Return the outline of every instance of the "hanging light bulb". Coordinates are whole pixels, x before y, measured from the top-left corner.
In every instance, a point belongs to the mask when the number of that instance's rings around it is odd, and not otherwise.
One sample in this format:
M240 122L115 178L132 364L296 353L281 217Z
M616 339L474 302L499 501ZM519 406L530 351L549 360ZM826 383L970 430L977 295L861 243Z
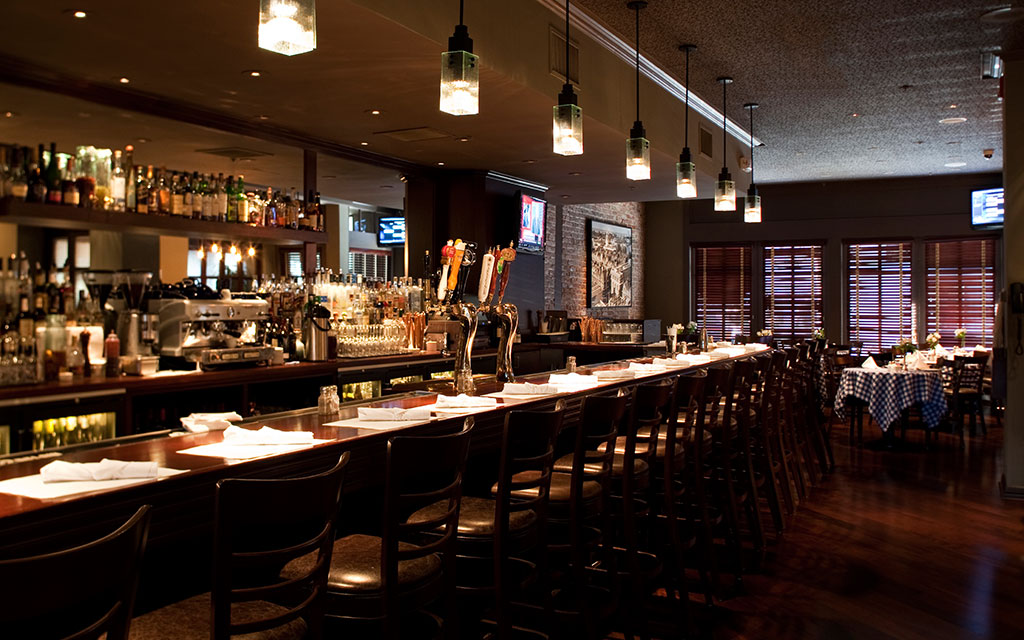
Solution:
M717 79L723 85L723 167L716 184L715 201L714 207L715 211L736 211L736 194L735 183L732 179L727 167L727 143L726 94L727 86L733 82L732 77L721 77Z
M234 256L238 255L238 251L237 247L233 244L230 246L230 253L233 257Z
M688 145L689 85L689 53L697 47L691 44L680 45L679 49L685 52L685 87L684 146L679 161L676 165L676 179L677 197L685 199L697 198L697 182L695 165L692 161L690 149Z
M751 183L744 201L744 223L760 223L762 219L761 198L757 191L756 185L754 181L754 156L753 133L753 112L759 105L756 103L748 103L743 106L750 111L750 163Z
M204 259L205 255L205 253L203 245L201 244L196 253L199 260L200 260Z
M210 247L210 251L215 254L219 254L221 251L221 249L218 243L214 242Z
M289 56L300 54L314 50L316 46L316 29L315 0L260 0L260 7L258 37L258 46L263 49Z
M442 63L440 87L440 111L457 116L479 114L479 58L472 53L472 40L468 34L468 28L463 24L464 0L460 0L460 10L459 23L455 28L453 36L449 38L449 49L442 54Z
M250 245L248 248L247 253L248 257L253 258L256 254L256 250L254 246Z
M635 0L627 3L627 7L635 11L636 37L636 56L635 60L636 78L636 120L630 131L630 137L626 143L626 178L636 181L651 179L650 142L646 139L643 124L640 118L640 91L639 16L640 10L646 7L648 2L640 0Z
M569 41L569 0L566 0L566 34L565 83L558 99L558 103L553 109L553 153L565 156L579 155L583 153L582 110L578 105L578 100L570 80L569 67L570 46Z

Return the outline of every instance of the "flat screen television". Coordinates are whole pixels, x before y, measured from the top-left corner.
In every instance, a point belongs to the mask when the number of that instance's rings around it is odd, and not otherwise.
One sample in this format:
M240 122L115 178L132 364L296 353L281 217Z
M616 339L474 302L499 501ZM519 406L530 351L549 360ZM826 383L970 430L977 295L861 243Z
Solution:
M517 250L531 253L542 253L544 246L544 239L546 208L546 201L521 193L519 197L520 213L520 219Z
M982 190L976 190L972 192L971 201L972 216L971 221L972 227L979 228L991 228L1002 227L1004 220L1004 191L1002 187Z
M404 217L383 217L378 219L378 246L384 246L401 245L406 242L406 221Z

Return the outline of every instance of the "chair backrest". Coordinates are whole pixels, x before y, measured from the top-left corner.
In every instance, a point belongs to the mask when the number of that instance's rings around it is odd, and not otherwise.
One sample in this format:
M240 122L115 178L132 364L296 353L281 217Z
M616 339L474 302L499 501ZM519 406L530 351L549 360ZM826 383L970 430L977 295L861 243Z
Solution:
M0 603L0 635L6 638L62 638L66 640L93 640L105 635L110 640L127 640L129 631L141 559L145 548L150 518L150 506L144 505L126 523L107 536L77 547L37 556L0 561L0 584L5 585Z
M386 476L384 502L383 543L381 547L381 575L385 597L385 612L397 611L399 589L398 580L399 562L422 558L435 553L442 553L445 571L454 571L454 548L457 532L462 485L474 419L468 416L459 432L433 436L396 436L387 441ZM439 502L447 502L447 509L436 518L409 520L410 514ZM400 542L411 542L407 547Z
M700 370L678 376L675 401L677 415L683 415L681 426L684 431L692 435L692 446L686 460L693 473L690 479L696 486L702 487L704 474L703 445L705 426L708 387L707 382L709 374L707 370ZM667 448L665 458L667 470L672 450ZM677 417L670 424L678 423ZM664 489L669 492L668 484ZM667 431L675 432L674 428Z
M982 392L985 373L987 368L988 355L982 356L955 356L954 362L957 377L955 389L956 393L966 390L970 390L978 393Z
M862 353L863 347L863 341L859 340L850 341L850 354L856 357L860 357Z
M616 393L587 396L582 399L580 411L580 419L575 438L571 476L570 510L573 515L573 522L581 522L576 512L581 509L581 501L583 494L583 482L587 480L598 481L602 486L602 496L608 495L609 484L613 465L616 439L626 420L631 391L620 390Z
M707 375L705 384L706 412L706 423L711 429L722 425L728 426L731 417L734 387L734 366L731 362L712 366L706 368Z
M347 451L330 470L310 476L279 479L225 479L217 482L214 533L214 568L212 584L213 636L214 640L228 640L232 636L259 632L278 628L301 616L306 617L314 638L318 637L334 540L334 523L337 517L344 474L351 455ZM246 617L244 622L233 622L231 614L233 604L253 600L299 602L285 611L263 618ZM312 553L317 553L317 559L308 572L283 582L275 578L283 566L293 560Z

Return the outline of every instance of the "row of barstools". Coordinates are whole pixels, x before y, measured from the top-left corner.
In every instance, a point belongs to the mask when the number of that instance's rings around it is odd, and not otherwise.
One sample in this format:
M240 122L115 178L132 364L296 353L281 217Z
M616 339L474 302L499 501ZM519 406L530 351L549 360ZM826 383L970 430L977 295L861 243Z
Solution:
M736 593L746 572L757 570L766 557L767 528L779 537L796 507L832 465L831 452L812 398L812 345L762 354L582 398L577 409L560 400L548 411L508 411L505 420L499 457L479 496L462 495L473 419L468 417L453 434L393 437L388 442L380 535L334 535L348 453L328 472L296 479L225 479L217 487L211 592L132 618L134 592L149 522L149 507L143 507L119 530L89 545L43 556L0 562L0 583L11 586L30 583L29 576L52 575L53 589L44 594L8 589L2 602L4 638L192 639L196 638L266 640L331 637L446 638L517 637L600 638L614 631L626 637L682 637L696 632L694 610Z

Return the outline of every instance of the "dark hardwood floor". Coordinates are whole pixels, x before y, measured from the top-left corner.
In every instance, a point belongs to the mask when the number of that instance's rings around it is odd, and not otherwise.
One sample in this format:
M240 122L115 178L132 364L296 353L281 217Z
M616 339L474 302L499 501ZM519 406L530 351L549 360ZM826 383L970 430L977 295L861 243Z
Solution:
M797 511L780 543L772 548L764 573L746 577L744 594L723 601L714 614L713 636L716 640L793 639L852 639L917 640L995 638L1024 639L1024 503L1002 500L997 485L1002 472L1002 430L991 423L987 436L970 437L963 452L952 435L943 433L933 451L894 451L847 447L846 425L835 425L832 436L837 468ZM907 442L924 444L921 430L908 433ZM865 426L865 437L879 430Z

